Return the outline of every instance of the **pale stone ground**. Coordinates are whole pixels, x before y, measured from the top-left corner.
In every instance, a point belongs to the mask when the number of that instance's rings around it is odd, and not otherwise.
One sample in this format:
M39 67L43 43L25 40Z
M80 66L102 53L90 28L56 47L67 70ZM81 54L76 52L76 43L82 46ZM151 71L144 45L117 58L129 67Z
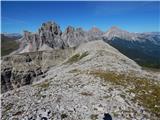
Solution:
M81 54L86 51L88 52L88 55L81 59L75 62L71 63L67 63L67 60L60 64L56 66L51 68L46 74L46 78L42 78L37 82L33 83L33 85L24 86L18 89L13 90L5 93L1 95L2 105L2 120L62 120L60 119L69 120L102 120L104 116L104 113L108 113L112 116L113 120L146 120L151 118L150 113L144 110L144 108L131 100L136 95L127 93L128 88L124 88L123 86L115 85L111 84L111 83L90 74L89 75L90 71L95 70L113 71L116 73L131 73L136 75L134 76L144 76L153 77L157 80L159 80L159 76L153 75L141 70L141 68L133 61L129 59L107 44L101 41L96 41L86 44L82 45L76 50L75 54L77 53ZM154 118L158 120L158 118Z

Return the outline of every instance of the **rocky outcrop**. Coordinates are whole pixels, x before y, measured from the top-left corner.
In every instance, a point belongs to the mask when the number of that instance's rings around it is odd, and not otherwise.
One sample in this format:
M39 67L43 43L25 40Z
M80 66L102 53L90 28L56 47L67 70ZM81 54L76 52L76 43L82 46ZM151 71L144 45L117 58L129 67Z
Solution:
M42 73L41 68L35 68L35 70L31 69L26 70L24 71L18 70L14 70L14 68L10 67L3 69L2 67L1 78L1 92L3 93L9 90L11 90L17 88L18 88L25 85L29 85L33 82L33 78L43 74L43 71Z
M1 90L2 92L6 92L6 91L21 87L22 86L31 84L35 81L38 81L40 77L45 77L45 72L52 66L54 66L59 64L73 53L74 49L69 48L67 49L59 49L52 51L43 51L28 53L18 54L4 57L2 61L1 72Z
M19 40L20 42L20 46L19 50L18 50L14 53L18 53L33 52L37 51L46 50L55 49L64 48L64 43L62 39L61 38L62 31L61 31L59 26L54 22L46 22L48 23L43 23L41 27L39 28L37 33L33 33L26 31L24 31L24 33L23 37Z
M52 48L63 48L63 44L64 44L62 39L61 38L62 31L60 30L60 26L58 25L54 22L46 22L48 23L43 23L41 28L40 28L38 32L40 37L40 41L41 41L40 45L41 47L44 43L45 44Z
M34 33L26 31L24 31L24 33L23 37L19 40L20 42L20 48L16 51L11 54L20 53L31 52L48 50L59 49L63 49L69 47L75 47L81 44L81 43L85 43L89 41L97 40L101 38L103 33L97 28L95 28L95 27L88 31L85 31L81 28L75 28L69 25L63 33L62 32L59 25L54 22L45 22L47 23L43 23L41 27L38 30L38 32Z
M62 38L64 42L67 47L74 47L79 45L83 43L90 42L88 41L100 40L102 38L103 32L98 29L99 28L94 27L90 30L89 31L85 31L81 28L75 28L71 26L69 26L69 28L68 26L64 32L63 31Z
M71 26L69 26L69 28L68 26L62 35L62 38L64 42L67 47L73 47L77 46L81 43L87 42L88 41L86 32L81 28L75 28Z

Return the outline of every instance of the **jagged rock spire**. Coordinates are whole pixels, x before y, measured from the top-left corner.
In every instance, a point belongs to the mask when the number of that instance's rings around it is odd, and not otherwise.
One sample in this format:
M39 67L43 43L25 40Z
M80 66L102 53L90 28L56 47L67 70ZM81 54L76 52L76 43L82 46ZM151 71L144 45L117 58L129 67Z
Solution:
M37 33L33 33L26 31L24 31L24 35L22 39L20 39L21 43L20 48L18 51L18 53L28 52L32 52L40 50L48 50L53 49L62 48L64 47L64 43L62 39L61 38L62 31L61 30L59 25L54 22L48 21L50 22L43 23L40 28L39 28Z
M77 28L75 29L74 27L70 26L68 26L64 32L63 31L62 38L66 46L70 47L74 47L80 44L80 43L87 42L87 35L85 31L81 28Z
M70 47L74 47L79 45L82 43L94 40L98 40L103 33L97 28L93 28L93 29L89 31L85 31L81 28L75 28L69 25L63 33L62 32L59 25L57 23L50 21L47 22L43 23L40 28L39 28L37 33L33 33L28 31L24 31L24 34L23 38L20 39L21 43L20 48L17 52L17 53L30 52L46 50L58 49L61 48Z

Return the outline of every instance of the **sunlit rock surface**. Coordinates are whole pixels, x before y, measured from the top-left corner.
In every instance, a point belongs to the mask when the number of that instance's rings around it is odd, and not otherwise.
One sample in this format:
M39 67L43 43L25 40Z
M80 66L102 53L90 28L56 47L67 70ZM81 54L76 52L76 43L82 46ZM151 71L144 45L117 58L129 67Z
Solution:
M108 113L112 116L113 120L142 119L153 119L158 120L159 116L158 109L154 109L146 106L140 102L136 99L137 95L148 95L145 97L152 95L146 90L153 90L151 89L144 89L143 93L135 92L134 93L136 85L142 85L136 89L143 87L143 82L138 84L135 78L135 83L134 82L134 78L138 77L147 78L146 80L141 80L145 83L149 79L157 82L157 84L153 84L157 90L158 81L160 77L156 74L152 73L152 74L142 70L140 66L133 61L122 54L117 50L106 43L100 40L97 41L94 41L83 44L77 47L73 50L66 52L58 52L58 49L54 54L51 52L39 52L43 55L40 55L39 59L41 59L38 64L43 68L50 66L45 73L45 77L39 77L38 80L33 81L32 84L28 85L8 91L2 94L2 120L10 119L25 120L62 120L60 119L69 120L102 120L104 117L104 113ZM25 66L26 62L26 57L29 62L31 66L33 66L37 59L30 55L30 59L22 54L22 59L16 61L21 65ZM155 106L159 106L158 102L151 101ZM19 65L15 63L15 66L12 64L17 70ZM21 69L27 70L26 68L21 66ZM118 77L122 74L125 74L126 76ZM154 99L153 95L149 100ZM65 56L64 58L60 58L63 56ZM159 98L158 94L156 97ZM61 57L58 57L59 54ZM9 61L8 64L11 64ZM133 77L126 77L131 76Z

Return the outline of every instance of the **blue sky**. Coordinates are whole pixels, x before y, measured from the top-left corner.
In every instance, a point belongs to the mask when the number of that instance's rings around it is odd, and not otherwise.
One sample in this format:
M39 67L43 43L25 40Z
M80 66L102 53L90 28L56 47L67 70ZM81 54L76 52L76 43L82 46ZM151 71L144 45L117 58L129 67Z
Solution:
M95 26L99 28L104 31L108 30L112 26L116 26L131 32L143 32L160 31L160 2L152 2L154 1L146 2L126 2L128 1L122 2L83 2L63 2L47 1L49 2L41 1L26 1L28 2L22 1L15 1L11 2L1 2L2 11L1 16L2 14L2 22L1 26L2 28L2 32L15 33L22 33L24 29L29 31L36 32L42 23L48 21L52 20L59 24L63 31L69 24L75 27L81 27L85 29L85 30L89 30L91 27Z

